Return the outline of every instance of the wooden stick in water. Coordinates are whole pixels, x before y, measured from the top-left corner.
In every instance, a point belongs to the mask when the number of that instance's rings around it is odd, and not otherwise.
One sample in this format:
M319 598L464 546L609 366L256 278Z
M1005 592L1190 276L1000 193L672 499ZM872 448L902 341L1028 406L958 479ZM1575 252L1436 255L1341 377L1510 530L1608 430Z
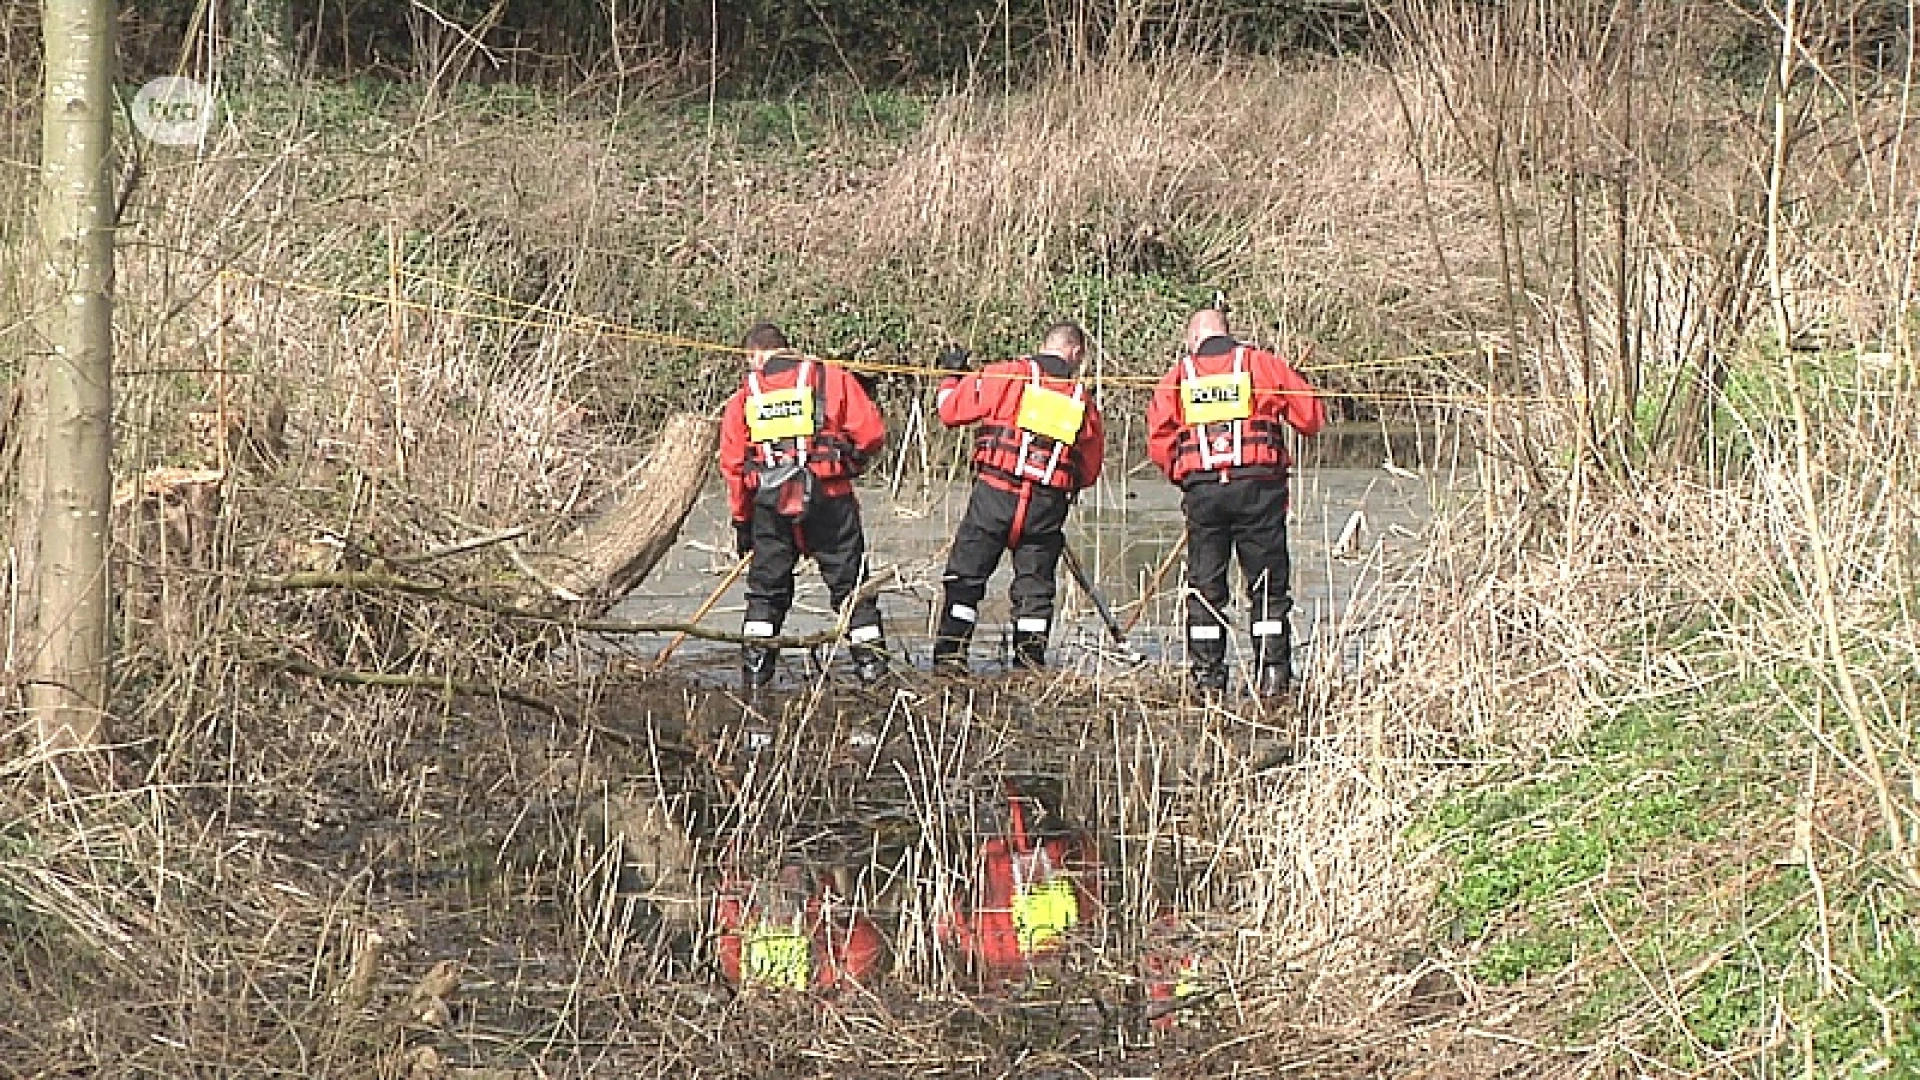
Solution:
M690 617L688 625L695 625L710 612L725 592L735 583L751 562L753 553L749 552L740 558L724 577L718 586ZM684 630L674 636L657 655L652 668L656 672L662 669L673 653L688 636Z
M1157 593L1166 575L1184 551L1187 543L1187 534L1183 531L1177 542L1168 553L1155 571L1124 626L1122 632L1130 632L1143 615L1152 599Z

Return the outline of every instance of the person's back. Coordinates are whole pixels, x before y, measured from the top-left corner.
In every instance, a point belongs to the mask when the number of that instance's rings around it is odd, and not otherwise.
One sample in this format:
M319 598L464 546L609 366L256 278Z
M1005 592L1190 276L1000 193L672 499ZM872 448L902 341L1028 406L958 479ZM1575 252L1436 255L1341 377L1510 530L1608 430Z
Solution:
M1188 529L1190 590L1187 615L1189 653L1195 684L1213 692L1226 688L1226 628L1222 613L1229 601L1229 559L1238 556L1249 597L1251 634L1261 693L1281 694L1292 684L1290 560L1285 526L1291 460L1286 448L1287 427L1309 437L1324 427L1324 407L1309 383L1280 356L1230 337L1224 312L1204 308L1189 321L1186 354L1172 365L1157 386L1147 412L1149 457L1183 491L1182 506Z
M759 323L742 342L749 364L741 385L722 410L720 457L739 554L754 556L747 578L747 610L742 624L744 677L751 688L765 685L773 677L778 651L760 642L777 637L792 603L794 567L803 553L815 558L837 612L852 603L846 622L856 674L866 683L878 679L886 670L884 639L876 600L858 595L865 576L865 539L853 483L869 457L885 443L885 423L860 383L839 366L793 352L777 327Z
M941 418L949 428L976 424L973 458L976 481L952 546L943 579L943 602L934 644L935 670L954 673L966 670L966 654L989 579L1003 551L1012 551L1015 575L1011 588L1015 664L1033 670L1044 666L1056 597L1056 568L1065 543L1064 524L1073 496L1098 480L1104 459L1104 428L1097 402L1076 376L1086 345L1084 332L1072 324L1058 324L1046 333L1039 353L969 371L967 353L954 347L941 357L941 366L949 372L936 397Z

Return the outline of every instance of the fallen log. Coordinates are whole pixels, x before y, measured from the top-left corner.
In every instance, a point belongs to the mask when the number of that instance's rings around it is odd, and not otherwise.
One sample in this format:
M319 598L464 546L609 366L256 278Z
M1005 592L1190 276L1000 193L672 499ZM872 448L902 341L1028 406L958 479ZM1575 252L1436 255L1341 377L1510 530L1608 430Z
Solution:
M541 587L543 609L559 608L589 616L602 615L643 580L674 545L680 529L698 497L718 446L719 421L701 414L683 413L669 417L650 456L607 489L601 499L604 509L550 545L537 549L513 549L516 565Z

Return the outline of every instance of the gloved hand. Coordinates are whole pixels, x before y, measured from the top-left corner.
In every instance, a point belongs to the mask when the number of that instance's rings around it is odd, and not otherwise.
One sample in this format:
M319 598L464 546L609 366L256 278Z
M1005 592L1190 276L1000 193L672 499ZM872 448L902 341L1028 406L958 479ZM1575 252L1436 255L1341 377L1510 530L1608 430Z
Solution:
M937 366L940 370L951 373L963 373L970 370L970 353L964 348L956 344L950 344L938 357Z
M753 550L753 536L752 521L734 521L736 555L743 558Z

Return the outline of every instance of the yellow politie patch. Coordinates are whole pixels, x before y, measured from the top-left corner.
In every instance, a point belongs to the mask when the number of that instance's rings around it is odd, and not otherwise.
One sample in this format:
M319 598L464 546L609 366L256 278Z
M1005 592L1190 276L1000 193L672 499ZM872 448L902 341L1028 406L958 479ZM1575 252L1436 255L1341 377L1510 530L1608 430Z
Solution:
M1247 419L1251 414L1251 381L1248 372L1236 372L1194 378L1182 381L1181 390L1184 420L1189 425L1221 423Z
M748 397L745 404L745 415L751 441L764 442L812 436L816 432L814 412L815 396L810 387L796 387L787 389L766 391Z
M1045 950L1056 944L1079 920L1079 907L1076 893L1069 879L1058 877L1017 891L1012 902L1011 916L1020 951L1027 956Z
M1057 392L1035 384L1028 384L1023 392L1015 420L1016 426L1025 431L1069 444L1075 441L1083 423L1086 409L1085 402L1070 395Z
M742 983L777 989L805 990L811 982L811 943L808 937L797 929L762 923L755 928L746 940L742 958Z

